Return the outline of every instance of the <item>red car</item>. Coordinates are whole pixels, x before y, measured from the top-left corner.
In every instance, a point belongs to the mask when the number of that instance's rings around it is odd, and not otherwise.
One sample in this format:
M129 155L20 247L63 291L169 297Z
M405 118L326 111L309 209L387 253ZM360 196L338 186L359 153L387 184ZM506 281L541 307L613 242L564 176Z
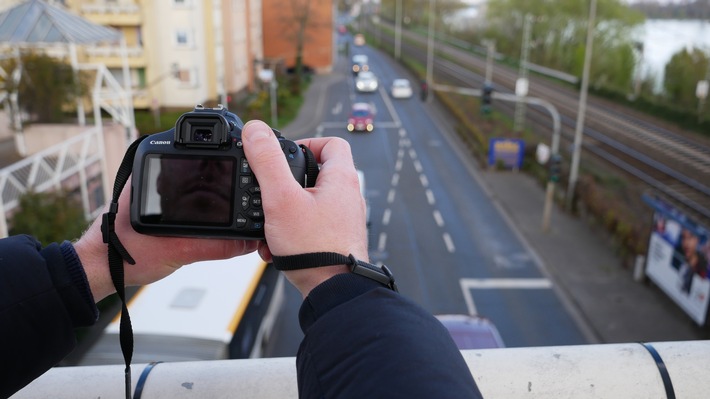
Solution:
M351 113L348 119L347 128L348 132L361 131L370 132L374 130L374 112L372 106L367 103L355 103L353 105Z

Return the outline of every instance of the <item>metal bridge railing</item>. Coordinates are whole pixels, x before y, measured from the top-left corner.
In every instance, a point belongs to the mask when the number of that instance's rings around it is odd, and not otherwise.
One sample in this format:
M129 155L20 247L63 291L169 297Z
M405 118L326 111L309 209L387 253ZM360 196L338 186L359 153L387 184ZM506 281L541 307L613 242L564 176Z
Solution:
M84 213L87 220L95 218L101 210L101 206L105 200L102 196L90 202L90 190L89 183L91 179L102 178L106 173L103 139L100 128L94 127L61 143L46 149L0 170L0 238L8 236L8 217L19 204L20 197L28 191L40 192L63 189L67 191L79 190Z

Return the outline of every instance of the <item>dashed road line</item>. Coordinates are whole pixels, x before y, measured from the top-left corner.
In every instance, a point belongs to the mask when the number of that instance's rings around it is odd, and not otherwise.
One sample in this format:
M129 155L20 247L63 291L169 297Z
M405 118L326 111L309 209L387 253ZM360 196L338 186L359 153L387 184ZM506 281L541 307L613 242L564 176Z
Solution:
M444 221L442 216L438 209L435 209L433 212L433 216L438 227L444 227Z
M383 226L387 226L389 224L391 216L391 212L390 208L387 208L384 213L383 216L382 222Z
M455 251L455 247L453 241L451 237L448 233L444 233L443 236L444 241L446 246L449 253L454 253Z
M432 189L427 189L426 192L427 200L430 205L434 205L436 201L433 193L431 190Z

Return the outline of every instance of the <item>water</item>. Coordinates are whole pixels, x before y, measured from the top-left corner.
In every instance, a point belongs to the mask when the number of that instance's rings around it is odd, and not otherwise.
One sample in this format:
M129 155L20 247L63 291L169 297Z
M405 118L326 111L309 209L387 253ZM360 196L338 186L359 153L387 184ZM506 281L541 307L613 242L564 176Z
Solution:
M665 65L671 60L673 55L684 48L698 48L710 55L710 22L701 20L651 20L646 21L638 30L636 34L638 41L643 43L643 58L642 75L646 77L654 77L658 88L662 84Z

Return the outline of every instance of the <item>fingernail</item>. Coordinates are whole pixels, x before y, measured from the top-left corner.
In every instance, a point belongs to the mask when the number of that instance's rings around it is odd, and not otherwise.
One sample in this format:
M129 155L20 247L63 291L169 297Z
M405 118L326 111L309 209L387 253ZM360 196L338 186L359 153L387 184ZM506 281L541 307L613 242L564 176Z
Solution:
M244 133L244 140L248 142L252 142L266 138L272 135L271 129L265 123L258 121L250 121L245 124L243 131Z

